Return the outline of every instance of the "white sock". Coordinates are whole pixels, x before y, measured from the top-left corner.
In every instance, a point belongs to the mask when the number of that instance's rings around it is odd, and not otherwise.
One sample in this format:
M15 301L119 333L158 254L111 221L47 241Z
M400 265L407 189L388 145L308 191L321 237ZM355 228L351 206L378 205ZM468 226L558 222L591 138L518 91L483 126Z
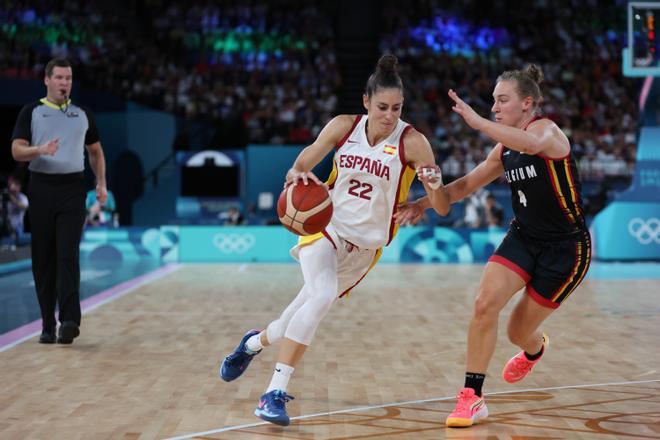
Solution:
M261 350L263 347L261 343L260 334L258 334L251 336L246 342L246 347L248 351L252 354L257 352Z
M275 367L275 370L270 383L265 393L267 393L273 390L279 390L286 391L288 383L292 374L294 371L294 367L278 362Z

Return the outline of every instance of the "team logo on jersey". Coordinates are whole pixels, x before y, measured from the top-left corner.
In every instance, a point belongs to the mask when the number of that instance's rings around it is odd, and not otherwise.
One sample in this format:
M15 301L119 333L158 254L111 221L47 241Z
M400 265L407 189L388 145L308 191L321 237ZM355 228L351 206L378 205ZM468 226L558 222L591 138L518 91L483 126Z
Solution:
M397 146L385 144L384 149L383 147L383 152L387 154L392 155L396 154L397 150Z

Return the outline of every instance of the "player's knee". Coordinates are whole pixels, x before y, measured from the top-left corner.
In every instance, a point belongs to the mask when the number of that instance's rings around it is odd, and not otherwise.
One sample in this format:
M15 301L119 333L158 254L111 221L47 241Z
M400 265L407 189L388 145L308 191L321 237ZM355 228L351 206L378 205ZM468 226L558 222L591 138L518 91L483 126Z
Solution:
M310 294L310 300L320 309L329 309L337 297L337 291L338 287L336 277L319 277L313 285L313 290Z
M274 344L282 338L284 334L284 326L281 319L277 319L269 324L266 329L266 337L270 345Z
M336 290L336 284L335 287L331 286L327 286L324 288L316 292L313 299L313 305L317 313L321 315L325 315L331 307L335 300L337 296Z
M482 287L478 296L475 301L473 314L475 319L484 320L497 319L500 309L496 296L496 293L487 287Z

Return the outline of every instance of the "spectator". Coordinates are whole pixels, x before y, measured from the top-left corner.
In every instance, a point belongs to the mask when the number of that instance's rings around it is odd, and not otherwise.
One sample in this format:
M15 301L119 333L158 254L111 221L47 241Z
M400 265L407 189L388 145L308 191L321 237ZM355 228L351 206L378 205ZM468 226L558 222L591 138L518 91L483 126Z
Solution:
M504 212L503 208L497 201L493 194L488 194L485 201L485 209L486 225L489 227L502 227L504 223Z
M242 225L244 222L244 218L240 210L235 207L231 207L225 212L220 213L218 217L222 221L224 226L233 226Z
M24 216L29 204L27 196L21 192L22 188L22 184L18 178L11 175L8 179L7 188L3 191L2 200L2 204L0 207L5 228L8 235L14 238L16 245L24 233Z

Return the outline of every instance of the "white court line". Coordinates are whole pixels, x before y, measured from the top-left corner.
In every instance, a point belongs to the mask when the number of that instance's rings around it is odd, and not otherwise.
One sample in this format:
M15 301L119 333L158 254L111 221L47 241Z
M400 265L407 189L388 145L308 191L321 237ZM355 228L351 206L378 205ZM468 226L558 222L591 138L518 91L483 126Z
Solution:
M300 420L323 416L328 416L337 414L358 412L390 407L451 400L455 399L455 395L449 397L445 397L399 402L370 406L365 406L347 409L291 417L291 420ZM604 386L627 385L640 384L656 382L660 382L660 379L652 380L602 383L590 384L583 384L553 387L539 388L534 388L519 390L495 391L497 392L484 393L485 396L531 392L594 387ZM231 426L222 428L167 438L166 440L183 440L201 436L249 428L266 425L272 425L268 422L257 422L249 424Z

